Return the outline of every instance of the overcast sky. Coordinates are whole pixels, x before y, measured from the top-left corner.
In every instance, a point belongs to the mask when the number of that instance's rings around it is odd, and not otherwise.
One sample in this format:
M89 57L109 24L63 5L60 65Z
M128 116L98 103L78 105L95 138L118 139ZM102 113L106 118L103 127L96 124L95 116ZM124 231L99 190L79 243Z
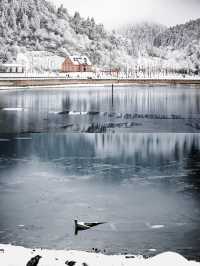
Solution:
M104 24L107 29L117 28L116 27L125 23L143 21L145 20L157 22L169 26L174 25L185 22L191 19L194 19L200 17L200 0L50 0L57 5L63 3L68 10L71 15L76 11L80 12L81 16L85 17L89 16L95 18L96 22Z

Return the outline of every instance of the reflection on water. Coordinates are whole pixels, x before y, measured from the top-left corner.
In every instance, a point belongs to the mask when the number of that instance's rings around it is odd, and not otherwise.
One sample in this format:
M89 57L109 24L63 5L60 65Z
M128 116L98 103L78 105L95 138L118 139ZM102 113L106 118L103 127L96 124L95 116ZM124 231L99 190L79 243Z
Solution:
M112 101L111 88L107 86L101 87L79 88L75 87L63 89L42 89L9 91L1 92L0 103L0 128L1 132L32 132L56 130L73 131L80 132L87 131L89 126L93 123L105 125L107 131L111 128L117 130L139 132L149 131L150 132L167 131L176 132L194 132L200 130L200 91L198 87L182 86L158 86L154 87L144 86L120 87L115 87L114 92L114 101ZM136 124L131 124L131 122L136 122ZM67 113L74 110L75 112Z
M139 253L149 255L155 248L157 253L168 250L176 251L188 257L197 259L198 249L200 242L200 231L199 227L200 217L199 177L200 171L200 134L165 134L33 134L24 136L6 135L0 136L0 211L1 215L0 224L0 242L21 245L54 248L69 248L90 250L94 247L106 249L108 253L124 252ZM76 218L86 221L107 221L108 223L90 231L84 232L75 237L73 229L73 221Z

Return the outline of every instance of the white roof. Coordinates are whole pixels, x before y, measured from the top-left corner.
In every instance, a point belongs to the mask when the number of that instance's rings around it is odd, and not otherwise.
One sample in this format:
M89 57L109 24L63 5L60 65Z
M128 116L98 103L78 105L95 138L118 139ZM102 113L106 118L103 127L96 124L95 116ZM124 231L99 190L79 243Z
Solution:
M73 56L69 56L69 57L73 64L77 65L84 64L88 65L92 65L92 64L87 56L71 55Z

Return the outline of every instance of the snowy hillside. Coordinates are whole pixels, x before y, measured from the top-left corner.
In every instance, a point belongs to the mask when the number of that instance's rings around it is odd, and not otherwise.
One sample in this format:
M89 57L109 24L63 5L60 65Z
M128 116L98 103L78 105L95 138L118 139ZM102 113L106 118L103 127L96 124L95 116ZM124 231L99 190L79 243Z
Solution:
M200 41L200 19L196 19L198 20L193 20L187 23L179 25L172 27L161 33L156 37L154 41L154 45L157 47L164 47L169 46L175 49L180 49L188 46L191 42L196 41Z
M154 46L154 40L162 33L168 28L165 26L153 23L147 22L143 22L141 23L126 25L124 26L119 29L119 33L123 35L125 38L130 39L131 43L131 51L129 51L131 55L136 57L141 56L145 56L152 55L152 50Z
M184 24L175 26L170 28L163 32L158 35L157 36L154 41L154 46L157 47L157 52L162 50L165 58L171 60L171 64L173 59L180 67L189 69L193 69L194 72L198 73L200 69L200 19L197 19Z
M106 31L102 24L96 24L93 18L82 18L77 11L72 17L62 5L58 8L54 7L51 3L46 0L0 0L0 62L12 62L16 60L18 54L26 54L32 51L44 51L52 53L61 58L71 54L83 54L89 57L92 63L98 67L111 68L118 68L126 72L130 69L134 70L136 65L143 69L152 68L159 70L160 68L168 70L173 68L175 72L178 71L182 73L186 72L198 73L200 66L200 19L178 26L168 29L164 26L153 23L144 23L133 25L126 25L119 30L110 32Z
M0 52L0 62L6 62L14 60L19 52L24 53L28 50L53 52L59 56L65 56L69 54L79 53L87 55L91 60L93 64L106 66L110 66L110 58L112 55L112 64L116 67L122 67L131 61L131 57L127 54L128 40L113 33L107 33L102 24L96 24L93 18L83 19L77 12L71 17L63 6L59 7L58 9L45 0L31 0L27 1L23 0L0 0L0 43L2 48Z

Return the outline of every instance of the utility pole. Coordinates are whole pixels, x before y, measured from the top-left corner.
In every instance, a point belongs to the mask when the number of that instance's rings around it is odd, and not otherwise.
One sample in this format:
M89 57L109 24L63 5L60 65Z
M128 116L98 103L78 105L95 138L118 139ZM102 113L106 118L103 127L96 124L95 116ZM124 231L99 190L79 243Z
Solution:
M114 84L112 84L112 108L114 105Z
M112 46L110 49L110 77L111 75L111 66L112 60L111 62L112 58L111 60L111 54Z

